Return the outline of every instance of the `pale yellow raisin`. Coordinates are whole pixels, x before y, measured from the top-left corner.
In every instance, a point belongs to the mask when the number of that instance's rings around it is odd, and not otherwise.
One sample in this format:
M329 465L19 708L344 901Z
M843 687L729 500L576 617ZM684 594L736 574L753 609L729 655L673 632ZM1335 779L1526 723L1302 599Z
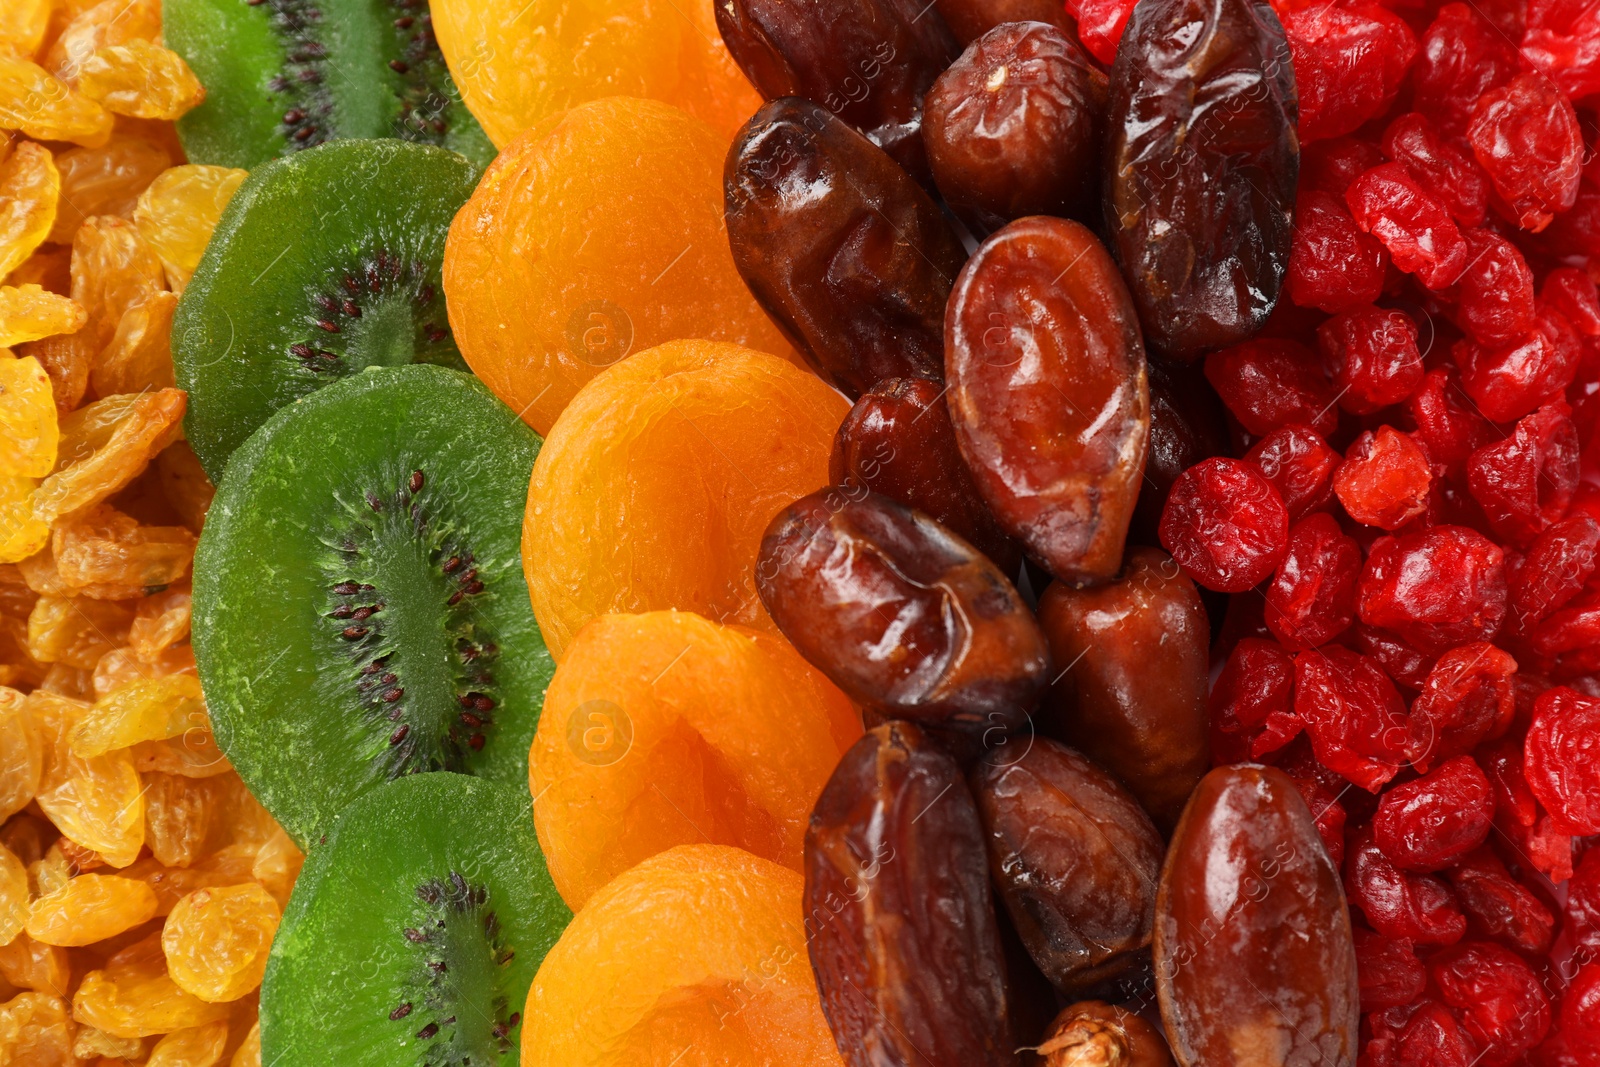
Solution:
M261 847L252 866L252 876L282 905L286 905L295 882L303 866L304 855L288 835L280 828Z
M41 596L28 619L28 653L41 663L63 663L72 667L92 671L104 653L124 643L132 621L132 610L121 603L78 597Z
M180 901L167 918L161 939L172 978L185 990L208 1002L234 1001L259 986L281 912L277 901L261 886L253 882L235 886L199 890Z
M0 166L0 276L8 275L29 258L50 232L56 216L60 187L60 177L49 149L24 140Z
M27 865L27 871L31 895L36 898L53 893L65 885L72 878L72 870L61 846L61 842L57 841L40 859Z
M112 875L80 874L52 893L33 901L26 926L27 932L35 941L67 947L83 946L115 936L155 917L157 909L156 895L143 881Z
M0 52L0 129L19 130L31 138L48 141L66 141L89 146L104 145L111 136L114 121L112 113L72 88L47 70L27 59Z
M220 1062L226 1047L229 1027L225 1019L200 1026L177 1031L163 1036L155 1045L145 1067L213 1067Z
M0 357L0 475L42 478L55 467L59 439L58 421L49 379L36 359Z
M49 292L35 283L19 286L0 286L0 347L9 347L59 334L74 333L83 327L89 319L85 307L70 298Z
M0 1063L12 1067L71 1067L75 1062L72 1052L72 1024L63 1001L55 996L33 992L25 992L0 1005Z
M100 356L91 372L91 381L97 393L103 396L174 387L176 383L170 348L171 323L178 301L178 292L155 292L125 312L110 343Z
M244 1041L235 1052L228 1067L262 1067L260 1040L260 1027L258 1022L251 1027Z
M30 587L45 596L86 596L98 599L134 600L140 598L146 589L172 585L187 576L197 540L185 527L147 526L108 505L100 504L72 513L56 521L50 551L19 566Z
M215 808L206 781L156 772L141 775L145 783L145 840L153 856L166 866L187 867L202 858Z
M167 973L159 932L112 955L103 969L87 972L73 997L72 1014L76 1021L121 1037L141 1037L168 1033L228 1018L228 1005L207 1003L178 987Z
M137 769L141 772L156 771L196 778L207 778L225 775L234 769L215 742L214 736L209 728L193 727L180 736L160 741L141 742L131 750Z
M53 5L52 0L6 0L5 4L0 4L0 50L25 58L35 57L43 42L49 23Z
M0 946L9 945L22 931L26 924L29 912L30 888L26 865L4 845L0 845Z
M39 484L38 479L0 475L0 563L16 563L37 553L49 543L50 525L34 516L34 495Z
M161 0L102 0L97 3L76 3L76 10L47 50L42 62L49 69L70 84L75 83L82 63L99 48L127 43L133 40L155 41L161 34Z
M142 784L129 752L121 751L86 759L71 753L69 739L72 728L88 709L83 703L35 690L28 698L28 707L38 723L44 743L43 770L37 800L41 810L67 838L82 847L97 852L114 867L126 867L136 859L143 842L144 805Z
M15 987L64 997L68 993L72 971L68 950L35 942L23 932L8 945L0 947L0 977Z
M180 292L192 275L223 211L248 173L244 170L206 165L185 165L172 168L156 178L141 196L133 216L139 230L161 259L166 269L169 288Z
M215 490L188 441L178 440L159 454L155 464L163 495L191 531L198 533L203 529L205 515L215 494Z
M143 1056L145 1042L138 1038L121 1038L90 1027L80 1027L74 1039L73 1052L80 1060L99 1056L127 1060L136 1060Z
M174 121L205 100L205 90L184 59L175 52L147 41L130 41L125 44L102 47L83 60L78 69L77 89L112 112L139 118Z
M164 677L178 673L196 673L191 645L179 644L167 648L154 658L141 659L132 647L120 647L105 653L97 663L92 676L92 694L97 699L105 696L126 684L135 680ZM130 626L130 642L133 633Z
M73 754L87 758L131 747L137 743L180 736L189 729L206 727L208 720L199 680L191 675L180 674L162 678L136 681L122 687L96 702L80 719L70 735Z
M78 229L87 218L98 215L110 215L131 218L141 194L158 175L171 166L173 157L165 147L149 139L118 134L104 146L96 148L75 148L59 153L55 159L61 180L61 194L56 220L47 239L52 243L70 245Z
M180 433L187 398L182 390L165 389L141 394L120 394L87 405L61 420L61 438L55 472L43 480L34 495L34 516L45 523L53 523L59 516L104 500L143 472L153 457Z
M94 335L87 328L68 333L57 334L20 345L16 350L17 356L36 359L49 377L58 419L69 414L80 404L87 390L92 359L97 350Z
M0 686L0 824L30 803L37 790L42 770L43 751L40 733L27 706L26 696L16 690Z
M83 307L88 316L87 330L93 335L97 353L111 342L126 310L165 288L164 270L158 257L140 235L132 221L112 216L94 216L85 220L74 237L71 268L72 298Z
M158 896L158 915L166 916L183 899L197 890L243 884L252 878L252 864L257 854L253 849L229 845L188 868L165 866L152 856L143 857L121 872L124 877L136 877L148 884Z
M129 647L141 662L154 662L172 645L187 638L190 632L192 609L192 592L185 581L163 591L144 597L139 603L129 635Z

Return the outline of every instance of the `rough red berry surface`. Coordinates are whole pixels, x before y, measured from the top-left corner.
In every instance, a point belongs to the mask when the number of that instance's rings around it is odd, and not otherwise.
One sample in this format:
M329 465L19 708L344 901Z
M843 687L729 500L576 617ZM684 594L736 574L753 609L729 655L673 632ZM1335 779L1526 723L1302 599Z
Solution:
M1588 835L1600 833L1600 698L1587 696L1565 686L1547 690L1536 700L1527 737L1524 770L1533 795L1567 833Z
M1391 160L1401 164L1412 177L1426 188L1433 190L1459 225L1465 227L1481 226L1487 215L1489 185L1487 177L1471 155L1461 150L1444 137L1426 116L1418 112L1408 112L1397 117L1385 129L1382 140L1383 153Z
M1550 1003L1537 974L1519 955L1493 942L1470 942L1461 944L1430 963L1430 973L1452 1013L1482 1049L1482 1062L1490 1067L1508 1067L1543 1039L1551 1024Z
M1473 641L1489 640L1497 633L1508 609L1503 550L1479 532L1463 526L1441 525L1419 532L1381 538L1371 548L1358 589L1358 615L1367 624L1390 629L1420 649L1438 651Z
M1275 642L1255 638L1244 638L1234 647L1211 692L1209 718L1214 759L1219 763L1254 762L1280 749L1301 732L1302 725L1293 712L1294 665L1291 656Z
M1374 840L1371 828L1367 827L1357 832L1349 843L1345 871L1345 889L1352 907L1358 909L1372 929L1387 937L1410 940L1418 945L1450 945L1460 940L1466 932L1467 921L1448 886L1435 876L1403 871L1379 849Z
M1414 276L1429 289L1442 289L1454 283L1465 268L1469 259L1467 243L1442 200L1414 180L1401 165L1389 162L1369 170L1352 183L1344 197L1358 228L1380 239L1396 267Z
M1486 642L1474 642L1448 651L1436 660L1410 710L1410 758L1415 769L1425 773L1435 763L1469 753L1484 741L1497 737L1508 728L1515 710L1514 676L1518 665L1508 653Z
M1408 733L1405 704L1388 676L1374 660L1337 645L1296 654L1294 709L1309 735L1319 763L1362 788L1373 792L1393 778L1405 761Z
M1524 337L1534 325L1535 299L1533 275L1520 251L1512 243L1493 231L1482 229L1467 229L1462 233L1467 242L1469 261L1458 282L1459 320L1463 328L1479 343L1488 346L1503 345Z
M1318 433L1305 427L1292 425L1280 428L1260 439L1246 454L1245 459L1255 465L1279 493L1291 521L1295 522L1327 504L1332 496L1333 477L1341 458Z
M1448 367L1436 367L1426 374L1420 387L1407 402L1406 409L1414 428L1413 436L1423 447L1433 463L1447 470L1459 469L1473 451L1498 437L1494 427L1461 388L1459 379Z
M1218 457L1201 462L1181 475L1170 491L1159 527L1160 542L1193 580L1204 587L1223 592L1240 592L1261 582L1277 567L1287 547L1288 516L1278 492L1254 465L1242 461Z
M1352 443L1334 477L1334 490L1347 514L1358 523L1387 530L1397 529L1426 511L1432 478L1427 455L1408 435L1384 424L1375 432L1365 432Z
M1350 133L1387 108L1400 86L1418 47L1415 36L1403 20L1378 5L1350 5L1315 4L1293 10L1282 19L1293 57L1300 108L1299 133L1304 142Z
M1320 512L1306 518L1290 530L1286 554L1266 592L1264 616L1268 628L1289 649L1310 649L1329 642L1341 634L1354 620L1357 581L1362 565L1361 551L1355 540L1344 534L1333 516Z
M1340 407L1354 414L1369 414L1409 399L1421 384L1425 370L1417 345L1418 330L1412 318L1403 312L1366 305L1344 310L1318 327L1318 346L1325 362L1331 369Z
M1357 225L1344 201L1342 186L1337 193L1320 190L1303 191L1297 201L1286 287L1290 300L1298 306L1332 312L1373 302L1382 294L1388 255L1382 243Z
M1495 808L1488 780L1470 756L1463 755L1450 759L1418 779L1390 788L1383 796L1372 824L1376 843L1386 856L1404 869L1431 873L1448 867L1481 845L1489 833Z
M1271 339L1248 342L1214 352L1205 359L1205 376L1239 423L1252 434L1264 435L1287 425L1305 425L1326 436L1337 427L1337 392L1322 371L1316 355L1304 346L1292 341Z
M1559 406L1548 405L1519 421L1510 437L1478 449L1469 458L1467 466L1469 488L1496 533L1514 544L1527 544L1564 516L1578 485L1578 440L1573 422Z
M1414 109L1436 119L1446 134L1458 136L1464 134L1479 96L1511 80L1522 68L1515 44L1508 41L1506 35L1466 3L1454 2L1443 5L1421 38L1413 76Z
M1425 991L1427 978L1425 967L1419 959L1412 942L1405 938L1390 938L1364 928L1356 928L1354 935L1362 1011L1371 1011L1411 1004Z
M1506 218L1528 231L1539 232L1549 225L1556 213L1572 208L1577 198L1585 145L1573 106L1549 77L1536 71L1518 75L1504 86L1484 93L1474 104L1466 135L1478 160L1492 182L1496 206Z

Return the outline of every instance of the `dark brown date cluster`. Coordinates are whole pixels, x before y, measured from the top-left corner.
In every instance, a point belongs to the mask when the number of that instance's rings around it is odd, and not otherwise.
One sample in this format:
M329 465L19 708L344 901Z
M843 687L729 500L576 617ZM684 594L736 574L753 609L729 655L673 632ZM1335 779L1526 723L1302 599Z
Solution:
M844 757L817 802L806 839L806 921L811 960L837 1045L850 1067L1172 1066L1353 1064L1358 1033L1353 938L1337 876L1300 792L1279 771L1247 765L1207 772L1208 613L1194 584L1162 550L1142 547L1178 474L1226 447L1226 426L1181 361L1256 332L1275 301L1284 275L1298 162L1293 78L1281 25L1253 0L1143 0L1109 73L1083 52L1053 0L858 0L726 0L716 17L732 54L769 102L738 133L725 164L726 222L735 261L753 293L820 375L856 401L836 436L828 486L789 505L769 524L755 578L765 609L796 649L860 704L870 730Z

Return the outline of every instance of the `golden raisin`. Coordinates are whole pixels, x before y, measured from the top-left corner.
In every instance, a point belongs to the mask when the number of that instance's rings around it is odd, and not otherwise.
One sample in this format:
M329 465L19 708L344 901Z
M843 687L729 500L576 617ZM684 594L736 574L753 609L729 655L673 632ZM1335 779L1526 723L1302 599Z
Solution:
M12 985L20 988L64 997L69 989L71 974L70 958L67 950L33 941L26 933L21 933L8 945L0 947L0 977Z
M114 954L102 969L87 973L73 997L72 1012L74 1020L121 1037L140 1037L166 1033L228 1019L228 1005L207 1003L180 988L168 974L159 932L154 934Z
M135 860L143 843L144 806L141 781L128 752L115 752L91 758L78 757L71 751L68 739L74 726L88 708L82 703L36 690L28 699L29 710L34 714L44 741L43 770L37 800L41 810L65 836L81 846L99 853L111 865L124 868Z
M37 284L49 291L64 295L70 294L70 248L46 244L37 250L11 273L6 282L12 285ZM58 200L57 221L67 206L63 200ZM57 155L56 162L59 170L62 157Z
M159 144L144 138L119 136L100 148L76 148L60 153L55 161L61 175L61 197L55 223L47 239L58 244L70 244L85 218L98 215L133 216L139 198L152 181L172 164L172 156Z
M154 662L169 648L189 636L192 610L192 595L187 582L143 598L139 603L129 635L129 647L138 659L145 662Z
M30 888L25 864L4 845L0 845L0 946L10 944L25 927L29 911Z
M91 694L96 698L103 697L130 682L143 679L159 678L178 673L195 673L195 667L190 644L170 646L154 658L146 660L140 658L131 646L116 648L104 654L97 663L92 676ZM130 626L130 643L132 639L132 630Z
M45 290L37 284L26 284L17 287L0 285L0 347L8 347L58 334L75 332L84 326L88 318L86 310L74 300Z
M185 528L147 526L103 503L58 519L52 538L48 578L41 582L31 575L28 563L21 567L31 586L43 595L84 595L99 599L137 599L147 589L168 586L182 579L188 572L196 544L195 536Z
M115 936L155 917L157 906L156 894L144 882L114 875L80 874L52 893L33 901L26 927L28 935L41 943L72 947L86 945Z
M216 744L210 727L198 727L189 728L183 735L161 741L141 742L132 749L135 766L140 772L155 771L197 778L208 778L232 772L232 766Z
M234 886L198 890L179 902L167 919L161 938L171 976L181 987L202 1000L225 1003L243 996L259 986L281 912L277 901L259 884L248 883Z
M28 653L41 663L61 663L91 672L102 655L124 642L132 620L132 611L121 603L83 598L41 596L28 619Z
M22 344L16 351L19 356L33 358L40 363L50 380L58 418L67 415L79 405L87 391L91 364L96 351L93 333L87 329L79 329L69 333L55 334L38 340Z
M197 534L203 529L205 514L215 494L215 489L187 441L178 440L162 451L155 461L156 472L163 496L187 527Z
M38 786L42 769L43 751L40 733L27 706L27 697L13 689L0 687L0 824L27 805L33 798Z
M102 0L98 3L78 3L59 35L46 51L43 64L70 84L76 82L82 63L100 48L124 44L136 40L153 41L161 35L161 0Z
M80 304L89 316L88 326L98 350L110 343L125 311L165 288L165 275L159 259L130 220L109 216L94 216L84 221L74 238L72 262L72 298Z
M213 810L208 789L203 781L159 772L141 775L145 783L145 840L153 855L161 864L186 868L201 858L212 821Z
M226 1046L229 1026L225 1019L177 1031L163 1036L153 1048L145 1067L212 1067L220 1062Z
M171 168L157 177L139 198L133 217L140 232L160 258L166 270L169 288L180 293L191 276L224 209L248 173L240 169L203 165L184 165Z
M157 896L159 917L168 915L179 902L197 890L237 885L250 880L255 853L249 847L229 846L189 867L170 867L163 865L152 856L143 857L122 872L123 876L138 879L150 886Z
M68 1067L75 1063L72 1052L72 1026L67 1014L65 1003L57 997L37 992L19 993L0 1007L0 1062L10 1067Z
M259 883L277 900L280 906L285 905L304 862L304 855L287 833L277 828L272 837L262 845L251 868L251 876Z
M138 394L119 394L84 406L61 420L61 437L56 470L41 483L34 497L34 516L49 524L60 516L104 500L142 473L154 456L180 433L186 398L182 390L166 389Z
M175 120L204 101L205 90L188 65L177 53L147 41L136 41L99 48L80 63L77 84L79 91L112 112L146 119Z
M43 478L55 467L59 437L58 421L49 379L36 359L0 357L0 441L0 475Z
M151 293L146 299L130 307L122 316L112 339L95 363L91 373L91 381L97 394L104 396L174 387L175 377L170 349L171 322L178 302L177 291Z
M230 1062L229 1067L261 1067L260 1032L259 1021L251 1027L244 1041L236 1051Z
M96 1056L128 1060L138 1059L144 1055L144 1040L137 1038L121 1038L90 1027L80 1027L74 1039L73 1052L80 1059L89 1059Z
M34 494L39 483L31 478L0 475L0 563L15 563L35 554L49 543L50 527L33 515Z
M163 678L135 681L116 690L99 700L80 719L70 735L73 754L87 759L130 747L140 742L180 736L190 728L204 726L208 721L199 679L193 675L179 674Z
M54 0L7 0L6 4L0 7L0 51L4 51L26 58L34 58L42 45L49 23Z
M23 141L0 166L0 276L8 275L30 257L50 232L55 219L60 188L60 177L49 150L39 145Z
M75 91L47 70L27 59L0 52L0 129L18 130L37 140L66 141L92 146L104 145L110 137L113 126L113 115L96 102Z

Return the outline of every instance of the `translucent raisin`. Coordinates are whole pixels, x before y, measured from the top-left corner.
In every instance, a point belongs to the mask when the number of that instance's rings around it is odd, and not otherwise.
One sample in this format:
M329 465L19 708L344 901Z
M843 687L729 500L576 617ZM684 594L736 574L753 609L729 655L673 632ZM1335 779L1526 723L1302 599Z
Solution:
M183 989L207 1002L224 1002L238 999L258 986L266 965L267 954L281 914L278 903L259 884L251 883L196 891L181 900L168 916L160 940L172 979Z

